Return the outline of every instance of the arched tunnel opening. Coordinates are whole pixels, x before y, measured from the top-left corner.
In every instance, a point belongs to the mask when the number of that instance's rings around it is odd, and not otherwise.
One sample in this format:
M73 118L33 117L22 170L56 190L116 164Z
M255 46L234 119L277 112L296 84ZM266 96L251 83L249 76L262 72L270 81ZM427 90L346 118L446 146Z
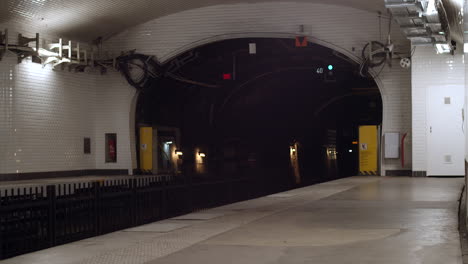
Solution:
M165 76L139 94L136 113L137 145L141 146L143 142L142 128L152 128L152 157L144 157L141 151L138 152L139 168L142 173L168 174L197 181L212 179L257 178L276 191L357 175L359 170L358 130L361 125L382 125L382 99L376 83L370 76L361 76L359 65L336 51L313 43L301 48L296 39L276 38L245 38L220 41L202 46L184 53L163 65ZM150 166L141 164L144 159Z

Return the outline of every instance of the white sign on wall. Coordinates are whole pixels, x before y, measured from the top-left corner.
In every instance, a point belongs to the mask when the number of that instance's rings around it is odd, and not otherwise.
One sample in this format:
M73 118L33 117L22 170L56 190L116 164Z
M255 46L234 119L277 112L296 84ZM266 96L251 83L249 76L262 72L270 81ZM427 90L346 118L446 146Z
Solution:
M400 158L400 134L398 133L385 133L385 137L384 138L385 142L384 147L384 157L390 159L396 159Z

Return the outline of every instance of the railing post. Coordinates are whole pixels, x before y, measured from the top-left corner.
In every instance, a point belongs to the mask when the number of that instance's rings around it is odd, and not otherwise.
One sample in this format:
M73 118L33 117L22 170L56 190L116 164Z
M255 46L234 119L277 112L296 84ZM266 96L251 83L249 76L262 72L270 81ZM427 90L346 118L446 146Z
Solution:
M185 200L187 208L186 208L188 212L186 213L190 213L194 211L193 204L194 194L194 186L193 184L191 175L190 175L186 184Z
M168 216L167 197L168 181L167 177L164 177L162 181L161 198L161 209L160 207L161 213L161 218L164 219Z
M234 201L233 197L235 182L235 180L229 179L227 183L227 186L228 190L227 188L228 195L227 204L233 203Z
M49 208L48 217L48 236L49 246L51 247L55 246L56 242L56 231L55 233L56 225L56 189L55 185L48 185L47 188L47 195Z
M4 239L3 230L6 229L5 222L6 222L4 219L3 214L0 213L0 260L4 259L4 255L3 244ZM1 189L0 192L0 207L2 206L2 202Z
M101 220L100 213L100 182L96 181L97 182L93 182L93 189L94 217L94 231L96 236L100 235L101 233L100 218Z
M3 254L4 256L3 251L3 241L4 239L2 229L4 227L0 226L0 260L3 260L4 259ZM2 225L2 222L0 222L0 225Z
M130 202L131 206L130 210L131 224L132 226L136 226L138 224L137 221L137 216L138 212L137 207L137 188L136 179L134 178L132 179L130 179L130 183L131 193Z

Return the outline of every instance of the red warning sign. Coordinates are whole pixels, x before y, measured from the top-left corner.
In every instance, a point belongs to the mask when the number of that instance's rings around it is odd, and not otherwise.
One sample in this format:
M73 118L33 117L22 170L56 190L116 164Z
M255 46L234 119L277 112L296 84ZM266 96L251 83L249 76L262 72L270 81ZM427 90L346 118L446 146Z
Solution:
M296 37L295 46L298 47L307 47L308 45L308 40L306 36L298 36Z

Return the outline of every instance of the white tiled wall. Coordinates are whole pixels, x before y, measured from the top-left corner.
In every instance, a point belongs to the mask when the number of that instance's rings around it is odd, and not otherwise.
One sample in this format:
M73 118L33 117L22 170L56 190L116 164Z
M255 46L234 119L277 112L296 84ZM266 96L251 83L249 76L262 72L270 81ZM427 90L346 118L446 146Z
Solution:
M122 50L135 49L141 53L154 55L163 62L189 49L208 43L219 40L243 37L292 37L299 29L299 25L305 25L305 31L312 41L338 50L355 59L359 58L363 46L370 40L386 40L386 31L388 20L382 20L382 31L380 35L378 14L340 6L299 3L258 3L251 4L221 5L196 9L175 14L151 21L127 30L105 42L107 47L116 54ZM378 78L379 85L383 93L384 107L384 113L383 132L398 132L402 134L411 132L411 71L401 69L396 60L394 68L384 70ZM383 160L382 170L392 170L411 169L411 140L408 140L407 163L403 169L399 160ZM393 26L393 37L400 50L409 50L409 44L401 35L397 26Z
M0 173L4 173L9 168L7 168L10 163L8 160L11 158L10 150L14 148L14 143L12 139L14 130L13 129L13 116L14 112L13 101L14 100L13 95L14 84L13 79L13 74L15 74L14 67L12 67L10 61L12 60L4 57L4 61L0 63Z
M18 65L16 55L8 54L0 63L0 174L15 173L101 169L132 169L130 137L131 117L129 100L133 99L134 89L125 84L125 79L114 73L103 76L95 74L69 72L68 70L53 70L48 66L44 68L27 60ZM118 133L118 163L106 164L104 158L104 133ZM1 25L1 29L8 26L10 39L14 40L18 32L33 36L34 32L29 32L19 25ZM91 154L84 154L83 147L84 136L91 138L92 147ZM57 39L49 36L48 41Z
M413 171L427 171L427 140L426 136L427 126L427 107L431 107L427 105L427 90L430 86L439 85L442 87L446 85L459 85L464 86L465 82L465 67L463 54L460 52L453 56L448 54L436 54L434 47L416 47L413 58L412 75L412 111L413 115L412 119L413 127Z
M136 91L133 87L129 86L125 79L117 72L109 72L107 75L96 77L96 94L95 121L94 125L95 129L95 141L97 146L96 151L96 169L120 169L124 168L129 169L136 168L136 157L134 137L135 126L133 119L135 112ZM105 163L105 133L117 133L117 163Z
M0 141L0 173L35 171L48 171L93 168L108 168L129 169L135 166L135 161L132 113L134 108L135 93L118 74L112 73L105 77L63 72L56 72L29 64L17 66L12 59L9 63L0 62ZM304 25L306 32L313 41L338 50L357 60L363 46L370 40L386 40L386 21L382 20L382 32L379 32L379 20L377 14L350 8L319 4L295 3L267 3L245 4L212 6L178 13L157 19L128 30L106 42L106 46L116 54L123 50L134 49L141 53L157 56L161 61L165 61L188 49L217 40L241 37L266 37L279 36L292 37L299 29L299 25ZM410 71L395 67L384 70L377 80L383 94L384 108L384 131L405 133L411 130L411 97ZM118 164L105 164L103 154L105 133L118 133ZM88 157L82 155L82 138L90 135L93 143L93 155ZM398 161L384 160L382 170L402 169ZM407 48L407 43L402 38L394 25L393 40L403 48ZM23 149L18 161L13 155L20 145ZM28 30L17 25L9 25L17 30ZM13 70L13 79L10 79L9 70ZM51 41L55 38L47 36ZM406 169L412 168L410 163ZM14 132L16 127L21 129Z
M93 137L94 129L92 123L94 112L95 89L93 80L82 74L54 71L48 67L44 68L40 65L25 61L21 64L17 64L15 56L6 59L0 63L6 85L0 87L4 95L1 100L3 119L1 125L7 136L0 138L5 163L0 167L4 173L73 170L89 169L94 166L94 154L88 155L83 155L83 137Z
M468 66L466 63L465 66L465 106L464 104L465 114L464 118L465 120L465 125L464 123L465 133L465 160L466 164L468 164L468 133L465 131L468 131ZM465 177L467 186L468 186L468 173ZM467 54L468 50L465 50L465 61L467 58ZM466 11L464 12L468 12L468 6L465 6ZM467 193L467 198L468 196L468 187L466 191ZM468 208L468 203L467 206Z
M405 143L405 157L404 166L401 165L401 159L382 159L382 165L383 171L388 170L415 170L412 166L412 140L411 136L412 132L411 107L411 71L407 69L403 69L397 65L395 65L391 68L386 68L379 78L381 82L381 91L383 91L383 126L382 131L384 135L387 132L399 132L401 137L406 134Z

